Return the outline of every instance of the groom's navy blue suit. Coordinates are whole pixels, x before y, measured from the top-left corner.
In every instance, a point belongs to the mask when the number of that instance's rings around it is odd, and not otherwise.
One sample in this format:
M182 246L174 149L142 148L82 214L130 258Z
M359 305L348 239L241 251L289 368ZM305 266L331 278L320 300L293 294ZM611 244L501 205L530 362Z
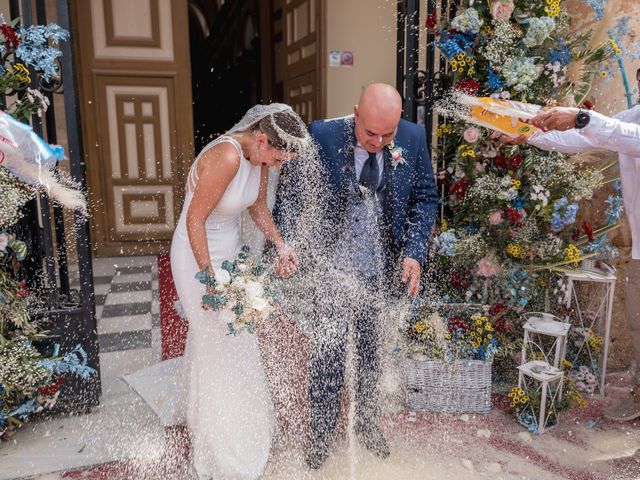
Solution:
M348 241L352 248L371 249L373 233L381 245L384 266L378 276L385 280L386 289L397 287L402 257L410 257L422 263L425 259L439 200L426 142L425 130L416 124L400 119L394 144L402 149L404 163L393 166L390 150L386 146L383 151L383 173L378 192L377 218L363 229L366 218L358 218L358 181L355 174L354 146L356 142L354 130L354 118L350 117L314 122L309 127L310 134L319 147L319 155L325 177L321 181L329 190L325 196L326 207L318 210L325 218L316 220L327 227L312 240L318 243L318 250L329 251L327 265L331 264L331 251ZM337 284L335 292L325 291L316 294L317 311L313 320L322 333L315 335L309 382L311 428L314 435L322 438L332 430L338 417L344 374L347 325L352 322L355 330L355 346L357 357L357 413L361 421L373 421L377 413L376 387L379 375L378 339L375 318L380 312L367 306L380 287L380 282L372 283L371 278L357 278L361 257L351 261L351 269L356 272L356 280L363 282L365 299L355 298L354 305L362 300L365 308L354 306L341 295L342 286ZM294 209L282 208L284 204L295 205L303 199L294 199L297 170L293 161L290 170L283 173L290 178L281 184L294 188L281 188L274 212L275 220L286 233L296 221ZM339 283L327 278L307 283L313 285ZM340 322L346 315L350 321Z
M384 219L389 231L388 254L395 260L404 257L410 257L422 263L426 256L428 248L428 240L432 230L439 200L427 145L424 127L401 119L394 142L395 146L402 148L405 163L392 167L389 149L384 149L384 170L386 189L382 203ZM309 131L312 137L319 146L319 154L328 175L326 180L332 192L330 199L333 205L327 209L328 215L334 215L335 225L341 225L341 214L344 210L344 190L348 183L350 169L354 166L353 145L356 143L353 116L343 118L310 123Z

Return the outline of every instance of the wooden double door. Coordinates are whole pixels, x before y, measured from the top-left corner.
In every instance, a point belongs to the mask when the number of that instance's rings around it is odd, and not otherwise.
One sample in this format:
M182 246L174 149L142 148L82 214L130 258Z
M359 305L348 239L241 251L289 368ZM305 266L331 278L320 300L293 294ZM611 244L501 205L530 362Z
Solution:
M194 156L194 139L191 73L192 69L190 52L189 17L196 3L189 0L84 0L73 3L75 26L72 36L79 61L81 110L91 208L92 240L95 254L101 256L166 254L182 205L186 174ZM260 101L284 101L289 103L308 121L322 116L321 48L322 0L265 0L259 2L260 18L252 22L259 37L261 72ZM231 6L231 2L218 2L220 13ZM221 35L221 31L211 30L210 35ZM247 40L238 35L238 43Z

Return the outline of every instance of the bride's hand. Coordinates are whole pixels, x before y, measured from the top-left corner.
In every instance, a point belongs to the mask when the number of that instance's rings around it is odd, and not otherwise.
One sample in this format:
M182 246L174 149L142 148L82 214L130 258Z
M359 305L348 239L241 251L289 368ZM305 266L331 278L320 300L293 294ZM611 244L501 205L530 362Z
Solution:
M277 275L286 278L290 277L297 270L298 260L297 254L293 248L285 244L284 244L277 249L277 259L274 270Z

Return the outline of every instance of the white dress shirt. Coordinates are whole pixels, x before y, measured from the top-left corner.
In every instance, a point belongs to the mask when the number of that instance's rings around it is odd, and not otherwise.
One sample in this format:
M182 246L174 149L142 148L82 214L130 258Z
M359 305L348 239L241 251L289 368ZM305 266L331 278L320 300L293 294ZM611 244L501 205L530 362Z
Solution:
M354 149L354 154L356 174L357 178L359 179L362 170L365 162L368 160L369 154L363 146L358 142ZM379 175L379 184L382 180L383 176L384 165L383 150L376 153L376 158L378 163Z
M554 131L548 132L536 132L529 138L528 143L544 150L550 150L566 153L577 153L592 150L607 150L617 152L619 157L620 176L625 210L632 236L632 259L640 259L640 106L636 106L610 118L596 112L590 111L590 123L582 129L574 129L563 132Z

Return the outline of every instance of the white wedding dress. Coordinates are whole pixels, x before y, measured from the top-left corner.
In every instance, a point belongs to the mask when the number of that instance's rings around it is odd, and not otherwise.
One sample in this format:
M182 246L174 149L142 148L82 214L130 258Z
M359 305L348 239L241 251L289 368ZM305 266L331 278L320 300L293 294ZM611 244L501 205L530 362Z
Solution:
M239 143L232 136L221 136L205 147L193 164L189 173L184 206L171 244L171 267L178 295L188 323L188 335L182 367L185 381L182 403L186 409L186 420L192 443L193 464L200 478L225 479L255 479L261 476L268 461L275 424L275 417L266 377L261 362L257 336L245 333L235 336L228 335L226 317L234 315L228 311L213 312L201 309L201 300L206 288L195 278L198 268L190 244L186 227L186 216L198 179L196 175L197 164L205 151L222 142L232 143L237 149L240 156L240 167L215 208L206 221L206 234L213 268L219 268L224 260L235 258L241 245L240 226L243 212L256 201L259 192L261 167L253 165L244 157Z

